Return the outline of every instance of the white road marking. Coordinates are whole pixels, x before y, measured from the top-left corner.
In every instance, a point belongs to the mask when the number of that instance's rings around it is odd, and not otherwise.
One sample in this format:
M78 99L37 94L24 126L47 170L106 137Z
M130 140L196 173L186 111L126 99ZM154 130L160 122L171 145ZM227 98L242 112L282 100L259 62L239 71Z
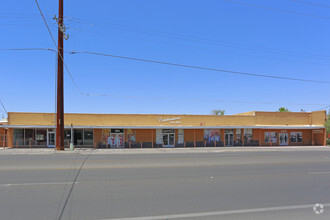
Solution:
M273 211L286 210L301 209L310 208L312 212L315 204L308 204L306 205L287 206L273 207L260 208L250 209L232 210L220 211L210 212L192 213L180 214L172 215L154 216L138 217L126 218L104 219L99 219L102 220L153 220L168 219L189 218L203 217L210 216L226 215L231 214L238 214L251 213L262 212ZM328 204L323 204L324 208L330 206L330 203L326 203Z
M49 182L47 183L25 183L9 184L0 184L0 188L2 185L3 187L18 186L27 186L42 185L58 185L71 184L74 182ZM75 182L75 184L77 183L79 182Z
M318 172L308 172L308 174L330 174L330 171L320 171Z

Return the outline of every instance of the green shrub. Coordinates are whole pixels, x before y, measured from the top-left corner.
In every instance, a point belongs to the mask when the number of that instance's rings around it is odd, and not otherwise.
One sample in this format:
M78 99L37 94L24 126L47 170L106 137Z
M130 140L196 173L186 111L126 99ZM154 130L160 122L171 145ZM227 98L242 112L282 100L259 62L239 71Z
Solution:
M328 138L326 142L327 143L325 144L330 146L330 138Z

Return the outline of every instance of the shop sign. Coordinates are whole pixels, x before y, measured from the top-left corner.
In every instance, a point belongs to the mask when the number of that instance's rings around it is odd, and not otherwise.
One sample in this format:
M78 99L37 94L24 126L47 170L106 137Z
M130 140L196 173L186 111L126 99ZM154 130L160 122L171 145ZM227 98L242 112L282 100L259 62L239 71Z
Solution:
M123 129L111 129L111 133L124 133Z
M170 117L172 118L166 117L159 117L158 119L159 123L165 123L167 122L173 124L181 124L181 117Z
M323 130L313 130L313 133L316 134L322 134L323 132Z

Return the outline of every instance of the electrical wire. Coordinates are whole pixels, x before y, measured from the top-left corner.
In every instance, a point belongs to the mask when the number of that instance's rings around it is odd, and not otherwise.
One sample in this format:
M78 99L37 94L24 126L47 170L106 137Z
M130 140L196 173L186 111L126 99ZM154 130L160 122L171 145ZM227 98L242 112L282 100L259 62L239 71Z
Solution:
M119 98L137 99L154 100L166 100L171 101L176 100L181 101L183 100L187 102L205 102L212 103L210 102L219 103L223 103L244 104L251 104L272 105L290 105L299 106L303 105L307 106L323 106L328 104L302 103L286 103L280 102L282 103L270 102L258 102L240 101L230 100L232 101L226 100L218 100L198 99L189 99L181 97L176 98L166 97L157 97L137 96L127 96L112 94L99 94L81 92L83 91L77 86L79 85L75 84L80 95L89 96L95 96ZM47 50L55 52L57 51L47 48L31 48L34 50L40 49L45 51ZM28 50L26 49L7 49L10 50ZM70 54L73 52L65 52ZM56 103L56 96L55 98L55 103ZM56 75L55 77L55 82L56 80ZM55 90L56 92L56 88L55 86ZM56 108L56 104L55 104L55 108ZM77 52L76 50L75 53Z
M70 77L72 81L75 85L77 90L80 95L89 96L101 96L105 97L122 98L142 99L153 100L182 100L190 102L213 102L226 103L247 104L252 104L273 105L284 105L282 104L289 105L300 105L319 106L323 106L328 104L324 104L298 103L286 103L266 102L258 102L238 101L218 100L195 99L178 98L160 97L156 97L136 96L127 96L112 94L98 94L82 92L82 91L74 80L71 74ZM65 52L69 54L86 53L86 51L79 51L74 50ZM39 49L43 50L47 50L57 52L53 50L48 48L33 48L33 50ZM3 49L6 50L28 50L26 49ZM136 58L132 58L130 59L134 59ZM92 52L87 52L90 53Z
M0 102L2 106L2 107L6 114L8 114L8 113L1 99L0 98Z
M120 25L109 23L99 22L102 24L107 24L105 25L99 25L91 24L93 27L98 26L118 29L121 30L128 31L156 36L188 41L200 43L214 45L227 47L240 49L249 50L249 51L253 50L261 52L275 53L275 54L296 56L303 57L315 57L329 59L330 56L321 55L317 54L308 54L294 51L279 49L264 47L244 44L218 40L209 39L197 37L180 34L170 33L161 31L157 31L153 30ZM73 30L76 30L88 32L92 32L98 33L90 30L70 28Z
M172 45L181 47L190 48L201 50L211 51L223 53L229 54L228 53L244 56L252 57L256 57L265 59L278 60L280 61L295 62L313 64L321 64L323 63L318 63L302 61L284 59L280 58L269 57L257 55L244 54L230 50L231 51L226 51L213 48L212 49L208 48L192 46L185 45L173 43L147 39L140 38L129 36L119 35L102 32L88 30L76 28L69 28L67 29L99 34L114 37L120 38L124 38L155 43L167 45ZM303 58L315 59L324 61L328 61L330 57L330 56L314 55L306 55L292 54L285 52L269 51L265 51L262 49L247 48L243 47L226 45L216 44L211 44L213 45L217 45L217 46L233 48L246 50L250 52L250 51L254 51L264 53L268 53L271 55L279 55L283 56L283 55L296 57ZM210 44L207 41L206 44Z
M276 79L287 80L304 82L319 83L326 84L330 84L330 82L328 81L313 80L297 78L288 77L271 75L252 73L243 72L235 71L205 67L182 64L160 61L144 59L139 58L122 56L111 54L100 53L96 52L84 51L72 51L71 54L75 54L82 53L96 55L110 57L122 59L138 61L152 63L167 65L179 67L196 69L210 71L222 72L224 73L240 75L259 77Z
M329 84L330 82L326 81L322 81L303 79L286 77L282 77L278 76L261 74L251 73L247 73L234 71L219 69L217 69L206 67L195 66L182 64L172 63L160 61L150 60L131 57L121 56L110 54L101 53L86 51L70 50L72 51L65 51L65 53L72 54L83 54L81 53L96 55L112 57L116 58L132 60L139 61L155 63L167 65L177 66L182 67L199 69L213 71L223 72L237 74L245 75L262 77L289 80L303 81L305 82L322 83ZM56 52L54 49L46 48L10 48L8 49L0 49L0 51L16 51L23 50L21 51L36 50L42 50ZM75 86L78 87L76 82L74 81L75 82ZM70 76L73 78L71 74Z
M58 47L52 34L49 27L47 22L45 18L41 9L37 0L35 0L36 3L39 11L46 26L49 33L56 48L58 51Z
M57 45L51 32L46 20L39 5L37 0L35 0L36 3L38 7L40 13L46 26L49 33L55 46L57 50L58 52L59 50L59 49ZM79 92L80 93L82 93L74 79L63 58L61 54L59 52L58 54L62 60L65 68L67 71L74 85Z
M6 48L4 49L0 49L0 51L30 51L37 50L35 51L39 50L48 51L57 52L56 50L49 48L10 48L6 49Z
M328 107L330 112L330 105L329 105L327 106L326 106L320 109L314 111L319 111L328 109Z
M321 7L330 8L330 5L328 5L320 4L311 2L296 0L291 0L291 1L299 3L311 5Z
M294 11L282 9L269 7L255 4L247 3L238 1L230 0L221 0L230 3L243 5L253 7L265 9L275 11L287 13L299 15L318 18L329 20L330 20L330 17L323 16L311 14L309 14L301 12Z
M99 21L90 20L73 17L64 16L64 20L75 23L84 24L84 23L94 27L96 26L113 28L126 31L131 31L144 34L151 34L151 35L182 40L214 45L227 47L247 50L251 51L252 50L262 52L266 52L274 54L284 55L313 58L316 57L320 58L329 59L330 56L315 54L308 54L294 51L279 49L257 46L244 44L226 41L210 39L192 36L182 34L165 32L142 28L138 28L125 25L120 25L112 23L108 23ZM70 27L67 27L67 29L75 30L94 33L101 33L90 30L78 29ZM162 43L164 42L159 42L152 40L138 39L141 40L150 41L156 43ZM94 23L90 23L88 22L96 22ZM103 25L97 25L101 23ZM106 34L105 32L101 34Z

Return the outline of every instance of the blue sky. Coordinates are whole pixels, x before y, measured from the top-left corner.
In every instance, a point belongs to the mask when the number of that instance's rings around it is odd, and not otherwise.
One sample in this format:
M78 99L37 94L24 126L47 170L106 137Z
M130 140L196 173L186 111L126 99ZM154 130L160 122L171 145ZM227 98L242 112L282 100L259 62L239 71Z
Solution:
M212 0L203 1L185 0L176 1L172 0L123 0L119 1L107 0L90 1L64 0L65 22L70 39L64 42L67 51L74 50L98 52L131 57L235 71L325 81L330 81L329 71L330 45L330 3L324 0L306 1L321 4L325 7L289 0L265 1L257 0L240 0L234 1ZM225 109L228 115L252 110L265 111L275 111L283 105L293 111L304 109L308 111L316 110L330 105L329 92L330 84L323 84L246 76L177 67L85 54L65 54L65 61L81 91L88 93L114 95L112 96L84 96L79 93L65 72L65 112L90 113L132 113L209 114L212 109ZM0 51L1 69L1 78L0 97L8 111L45 112L55 112L55 53L48 51ZM1 37L1 49L12 48L55 48L34 1L3 1L0 15L2 32ZM57 1L38 0L56 40L57 31L53 16L58 13ZM239 2L268 7L266 8L237 4ZM278 11L269 8L283 10Z

